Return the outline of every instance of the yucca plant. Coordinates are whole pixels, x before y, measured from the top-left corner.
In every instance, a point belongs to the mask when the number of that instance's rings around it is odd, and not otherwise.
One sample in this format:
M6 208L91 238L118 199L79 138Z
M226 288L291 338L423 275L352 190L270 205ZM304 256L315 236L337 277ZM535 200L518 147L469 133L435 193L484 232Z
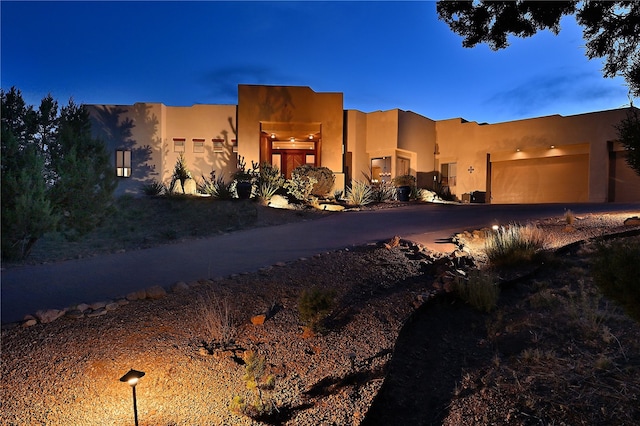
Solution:
M520 225L514 224L512 225L499 227L497 230L489 234L485 242L485 252L491 264L507 266L525 262L532 260L537 253L545 247L545 235L541 229L534 225Z
M364 182L353 180L351 187L347 188L346 199L349 204L357 206L363 206L372 203L374 200L374 195L370 185Z
M202 181L197 184L198 192L210 195L214 198L223 199L229 199L233 198L233 192L231 186L232 182L228 182L225 180L223 175L216 177L215 171L210 172L210 178L207 178L202 174Z
M158 196L163 194L167 190L166 185L154 179L148 183L142 184L141 188L143 193L148 196Z

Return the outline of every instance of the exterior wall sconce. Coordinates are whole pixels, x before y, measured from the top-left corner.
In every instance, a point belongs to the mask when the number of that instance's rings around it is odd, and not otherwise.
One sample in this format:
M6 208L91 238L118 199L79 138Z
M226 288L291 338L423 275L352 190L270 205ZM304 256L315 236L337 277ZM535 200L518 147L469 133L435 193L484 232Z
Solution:
M134 418L135 426L138 426L137 405L136 396L136 392L135 388L140 378L142 378L145 374L144 372L131 369L124 376L120 378L120 382L127 382L132 388L133 394L133 398Z

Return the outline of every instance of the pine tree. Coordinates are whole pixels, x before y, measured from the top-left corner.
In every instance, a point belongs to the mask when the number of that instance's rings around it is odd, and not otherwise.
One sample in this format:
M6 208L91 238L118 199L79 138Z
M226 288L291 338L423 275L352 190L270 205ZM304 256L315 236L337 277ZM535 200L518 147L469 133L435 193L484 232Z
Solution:
M32 108L26 106L19 90L13 88L8 92L1 91L1 154L2 158L1 175L2 182L1 191L2 200L1 209L1 245L3 258L24 258L28 256L35 243L41 236L55 228L57 218L50 203L45 177L45 165L43 153L35 138L36 115Z

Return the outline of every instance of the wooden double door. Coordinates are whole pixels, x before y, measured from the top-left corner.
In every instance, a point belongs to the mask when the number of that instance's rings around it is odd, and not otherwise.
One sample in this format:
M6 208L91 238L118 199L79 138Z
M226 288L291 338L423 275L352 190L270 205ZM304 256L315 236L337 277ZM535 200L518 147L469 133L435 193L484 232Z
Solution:
M272 153L273 157L277 158L279 155L280 161L280 169L282 173L287 179L291 179L291 172L296 168L303 165L308 164L307 159L308 151L304 150L297 150L287 149L285 150L275 151L275 149Z

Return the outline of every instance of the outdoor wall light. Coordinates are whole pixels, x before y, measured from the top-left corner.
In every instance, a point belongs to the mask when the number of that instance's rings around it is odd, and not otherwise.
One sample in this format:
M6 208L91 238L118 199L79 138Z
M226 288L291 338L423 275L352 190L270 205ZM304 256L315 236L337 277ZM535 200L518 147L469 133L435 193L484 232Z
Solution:
M127 382L132 388L133 394L133 398L134 418L135 426L138 426L137 406L136 399L136 392L135 388L140 378L142 378L145 374L144 372L135 370L130 368L130 371L120 378L120 382Z

